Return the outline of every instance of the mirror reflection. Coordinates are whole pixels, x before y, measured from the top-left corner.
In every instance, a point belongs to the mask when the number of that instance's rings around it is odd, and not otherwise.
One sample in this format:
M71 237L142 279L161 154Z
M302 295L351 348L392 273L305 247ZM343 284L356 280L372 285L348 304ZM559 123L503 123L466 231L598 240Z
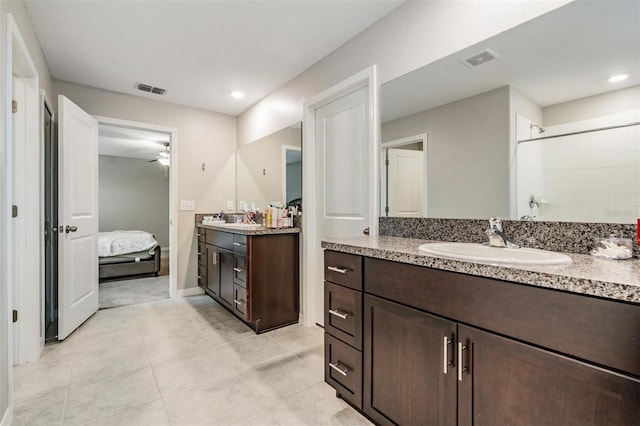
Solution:
M387 83L381 89L382 132L381 173L383 178L381 214L391 216L417 216L451 218L486 218L497 215L513 219L631 223L640 217L640 37L640 2L573 2L551 12ZM610 82L609 77L627 73L627 79Z
M236 156L236 204L239 210L253 210L257 208L263 211L271 202L285 203L298 206L301 204L302 190L302 161L301 150L302 142L301 123L296 124L281 130L252 143L238 148Z

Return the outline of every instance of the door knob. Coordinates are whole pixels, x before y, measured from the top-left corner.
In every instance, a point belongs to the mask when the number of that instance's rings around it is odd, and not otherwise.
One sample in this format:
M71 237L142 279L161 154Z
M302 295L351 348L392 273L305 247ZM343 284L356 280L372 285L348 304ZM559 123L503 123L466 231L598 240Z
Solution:
M57 233L58 231L58 227L56 226L54 228L53 226L51 230L53 233Z
M65 229L66 234L67 233L71 232L75 232L77 231L77 227L75 226L71 226L67 225Z

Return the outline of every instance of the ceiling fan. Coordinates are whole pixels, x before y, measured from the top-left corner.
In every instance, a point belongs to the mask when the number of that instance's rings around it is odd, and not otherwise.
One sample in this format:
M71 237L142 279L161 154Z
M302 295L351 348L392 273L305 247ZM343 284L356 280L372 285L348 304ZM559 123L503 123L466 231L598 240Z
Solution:
M169 145L168 141L163 143L164 147L164 150L160 151L156 159L148 161L151 162L156 162L156 161L165 166L169 166L170 164L170 156Z

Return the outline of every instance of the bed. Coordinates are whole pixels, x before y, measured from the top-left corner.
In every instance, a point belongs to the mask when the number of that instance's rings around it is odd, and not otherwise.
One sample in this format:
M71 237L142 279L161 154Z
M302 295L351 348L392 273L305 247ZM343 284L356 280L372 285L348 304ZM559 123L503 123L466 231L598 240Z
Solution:
M157 276L160 269L161 250L153 235L144 231L131 230L127 231L120 230L109 232L100 232L98 242L99 266L99 280L104 281L129 277L136 278L142 276Z

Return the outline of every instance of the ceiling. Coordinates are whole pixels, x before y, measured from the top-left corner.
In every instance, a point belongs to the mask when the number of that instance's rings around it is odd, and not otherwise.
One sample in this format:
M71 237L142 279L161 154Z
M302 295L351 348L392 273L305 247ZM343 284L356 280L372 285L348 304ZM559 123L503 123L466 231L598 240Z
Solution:
M640 1L609 2L575 1L491 38L382 85L381 93L382 122L386 122L504 86L511 85L542 107L611 91L640 84ZM497 54L498 58L474 68L462 64L461 60L488 48ZM622 83L610 84L607 77L624 72L631 76Z
M103 155L150 160L157 159L160 151L163 151L170 142L170 134L104 124L99 124L99 155Z
M53 78L118 92L214 111L236 116L302 72L401 4L404 0L293 0L289 1L151 0L146 1L40 0L24 0ZM168 90L163 96L138 91L135 87L138 82ZM233 89L247 93L243 99L231 98L230 93Z

